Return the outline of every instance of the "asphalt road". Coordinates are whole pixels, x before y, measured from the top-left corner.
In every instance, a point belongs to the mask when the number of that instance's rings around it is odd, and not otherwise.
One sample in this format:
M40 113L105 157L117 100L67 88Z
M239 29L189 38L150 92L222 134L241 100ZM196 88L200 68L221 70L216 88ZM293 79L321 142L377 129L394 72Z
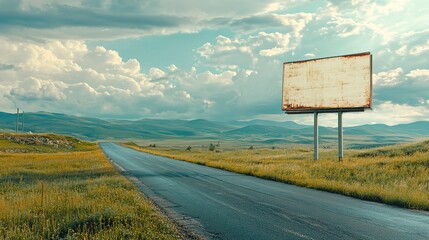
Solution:
M220 170L212 168L143 153L111 143L100 143L101 148L109 159L121 167L125 174L141 182L140 189L176 220L180 220L191 229L208 238L219 239L377 239L429 239L429 212L407 210L382 204L364 201L326 192L304 188Z

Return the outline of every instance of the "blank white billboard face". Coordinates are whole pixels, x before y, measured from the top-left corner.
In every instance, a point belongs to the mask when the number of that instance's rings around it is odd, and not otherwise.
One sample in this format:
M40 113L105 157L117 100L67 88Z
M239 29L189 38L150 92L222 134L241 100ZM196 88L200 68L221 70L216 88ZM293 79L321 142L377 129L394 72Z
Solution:
M372 100L372 61L370 52L357 54L326 58L314 59L310 60L284 63L283 82L283 98L282 109L285 111L291 111L327 109L346 109L371 108Z

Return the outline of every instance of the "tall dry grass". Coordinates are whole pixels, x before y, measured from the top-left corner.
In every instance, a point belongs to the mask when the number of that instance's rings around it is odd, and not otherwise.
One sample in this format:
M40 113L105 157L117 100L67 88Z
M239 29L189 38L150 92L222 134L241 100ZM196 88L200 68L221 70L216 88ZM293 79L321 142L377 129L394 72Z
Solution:
M43 153L0 153L0 239L179 239L183 237L172 222L160 214L150 201L144 198L132 184L115 170L94 143L92 147L83 152Z
M133 148L150 153L218 168L259 177L293 184L305 187L333 192L362 199L380 202L413 209L429 210L429 141L418 143L366 150L347 150L345 161L339 162L335 150L321 150L321 160L316 161L312 160L312 150L308 148L282 149L252 149L227 151L218 153L200 149L188 151L184 149L150 148L141 147L131 143L125 144Z

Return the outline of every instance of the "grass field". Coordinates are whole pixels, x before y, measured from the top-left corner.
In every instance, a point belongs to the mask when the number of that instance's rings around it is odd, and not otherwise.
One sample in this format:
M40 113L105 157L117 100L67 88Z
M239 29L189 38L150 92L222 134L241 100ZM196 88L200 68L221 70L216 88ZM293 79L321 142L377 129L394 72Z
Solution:
M21 140L6 140L3 133L0 137L0 209L0 239L180 239L184 237L173 223L158 212L154 205L142 196L136 188L127 179L120 175L105 157L95 143L82 142L76 139L53 135L37 135L42 137L35 143L28 145L18 142ZM7 149L21 149L17 152L9 153ZM59 138L68 141L57 141ZM21 138L21 135L13 135Z
M169 149L165 147L144 147L131 143L123 144L137 150L204 165L259 177L337 193L362 199L384 203L412 209L429 210L429 141L365 150L347 150L344 162L338 162L336 150L322 149L320 155L321 160L313 161L313 153L311 148L272 149L240 149L217 152L199 148L192 148L190 152L185 149Z

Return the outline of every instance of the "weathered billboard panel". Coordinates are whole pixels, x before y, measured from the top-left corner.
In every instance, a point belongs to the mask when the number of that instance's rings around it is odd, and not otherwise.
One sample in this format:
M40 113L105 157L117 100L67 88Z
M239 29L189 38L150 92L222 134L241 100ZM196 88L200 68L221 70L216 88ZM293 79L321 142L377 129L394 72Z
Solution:
M372 108L372 58L371 53L363 53L333 57L314 59L304 61L290 62L284 63L283 82L283 96L282 109L287 112L293 112L319 110L354 109Z

